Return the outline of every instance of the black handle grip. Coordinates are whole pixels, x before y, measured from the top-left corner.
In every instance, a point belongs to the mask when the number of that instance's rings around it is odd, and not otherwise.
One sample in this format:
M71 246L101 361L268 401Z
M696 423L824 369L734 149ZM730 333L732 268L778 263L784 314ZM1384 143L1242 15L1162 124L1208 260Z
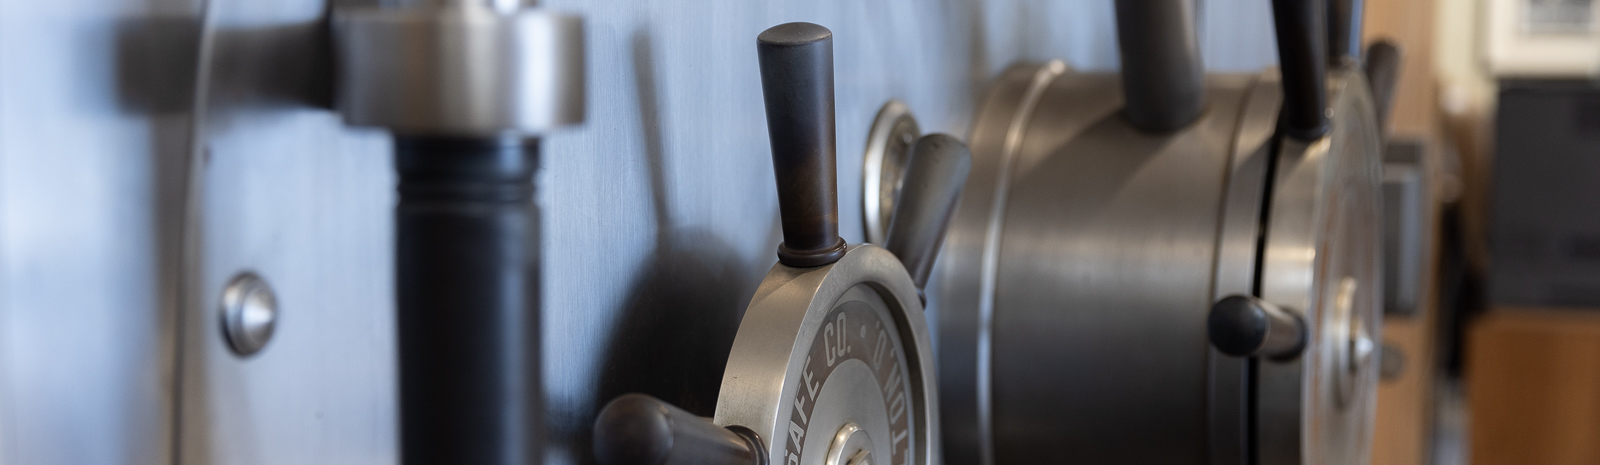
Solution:
M943 134L932 134L921 137L912 146L902 179L902 186L894 208L884 247L897 256L911 275L919 290L924 289L971 166L971 154L965 145L956 138Z
M766 30L758 36L758 51L784 240L778 250L779 262L792 267L811 267L832 264L844 255L846 244L838 234L838 224L832 33L820 25L796 22L779 25Z
M1327 24L1321 19L1325 10L1320 0L1273 0L1273 10L1284 96L1283 105L1280 115L1280 126L1287 135L1304 140L1318 139L1329 131L1325 77L1326 66L1324 41L1327 37L1323 29Z
M396 284L401 456L404 465L466 464L515 465L538 462L543 420L539 357L538 211L533 208L533 175L538 163L536 142L510 138L462 138L435 136L403 136L395 139L399 200L396 211Z
M1193 0L1143 0L1115 2L1126 117L1137 127L1146 131L1165 132L1176 130L1186 126L1202 113L1204 101L1204 70L1201 62L1195 20Z
M1328 28L1328 62L1338 67L1347 63L1354 64L1361 64L1362 20L1364 5L1364 0L1327 0Z
M1300 317L1274 305L1252 296L1231 295L1214 303L1208 316L1208 335L1213 346L1223 353L1238 357L1263 357L1275 359L1291 359L1297 357L1304 349L1307 339L1305 325Z
M1402 57L1399 48L1388 40L1383 40L1374 43L1368 47L1367 58L1366 76L1372 92L1373 101L1376 113L1376 119L1381 132L1387 133L1388 123L1395 91L1397 87Z
M594 427L594 455L601 465L763 465L766 461L761 442L754 432L743 428L724 428L656 398L642 394L626 394L615 399L602 409Z

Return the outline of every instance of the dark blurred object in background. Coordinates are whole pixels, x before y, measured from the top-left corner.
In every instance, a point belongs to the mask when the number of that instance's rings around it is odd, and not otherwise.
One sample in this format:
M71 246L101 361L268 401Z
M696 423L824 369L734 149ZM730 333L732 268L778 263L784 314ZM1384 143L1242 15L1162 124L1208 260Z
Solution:
M1502 81L1497 116L1489 240L1490 253L1489 298L1492 304L1503 305L1600 308L1600 122L1600 87L1589 81L1545 80Z

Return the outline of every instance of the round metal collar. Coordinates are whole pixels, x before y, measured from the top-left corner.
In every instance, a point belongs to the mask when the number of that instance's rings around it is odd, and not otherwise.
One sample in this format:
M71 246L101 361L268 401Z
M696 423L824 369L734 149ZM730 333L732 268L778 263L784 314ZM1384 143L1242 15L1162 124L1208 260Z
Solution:
M907 106L898 100L889 100L879 111L869 133L863 160L862 181L863 220L866 243L884 244L895 203L901 187L901 179L911 146L921 134L920 127Z
M467 4L452 6L427 5L400 8L376 6L338 8L332 21L340 63L338 107L347 124L385 127L404 134L495 136L506 134L537 135L584 120L583 24L581 17L537 9L497 10L484 5Z

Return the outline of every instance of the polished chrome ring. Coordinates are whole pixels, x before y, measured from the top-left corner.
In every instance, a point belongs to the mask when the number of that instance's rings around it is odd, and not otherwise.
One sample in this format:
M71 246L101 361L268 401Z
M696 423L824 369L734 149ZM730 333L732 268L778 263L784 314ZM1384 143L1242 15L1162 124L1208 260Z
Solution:
M398 133L459 136L540 135L562 126L578 123L584 118L584 38L581 18L532 8L506 12L472 4L450 6L382 7L352 7L338 10L333 18L340 72L338 80L338 107L348 125L385 127Z
M912 143L922 134L920 127L907 106L898 100L889 100L879 111L868 135L866 148L863 158L862 181L863 224L866 242L880 245L885 243L892 212L900 191L902 177Z

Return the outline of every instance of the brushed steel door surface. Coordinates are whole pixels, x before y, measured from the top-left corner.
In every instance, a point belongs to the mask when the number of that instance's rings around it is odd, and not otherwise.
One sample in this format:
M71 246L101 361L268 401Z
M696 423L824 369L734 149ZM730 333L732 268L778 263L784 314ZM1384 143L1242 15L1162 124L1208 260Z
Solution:
M0 464L371 464L396 463L391 210L395 202L389 137L380 131L346 128L328 107L330 87L323 0L0 0ZM623 392L648 393L709 416L740 312L774 258L779 231L754 45L756 33L775 24L804 20L828 26L835 34L842 233L848 242L860 242L860 156L871 120L888 98L907 102L924 129L964 136L983 85L1012 61L1063 58L1082 70L1116 68L1111 3L1038 0L551 1L540 5L586 16L590 98L586 123L545 139L538 197L544 207L544 352L550 463L589 463L589 425L602 403ZM1203 2L1202 44L1211 69L1254 69L1274 61L1267 3ZM277 295L281 317L274 338L254 357L235 357L219 333L217 302L228 279L247 270L265 278ZM186 161L193 154L198 193L189 275L179 273Z

